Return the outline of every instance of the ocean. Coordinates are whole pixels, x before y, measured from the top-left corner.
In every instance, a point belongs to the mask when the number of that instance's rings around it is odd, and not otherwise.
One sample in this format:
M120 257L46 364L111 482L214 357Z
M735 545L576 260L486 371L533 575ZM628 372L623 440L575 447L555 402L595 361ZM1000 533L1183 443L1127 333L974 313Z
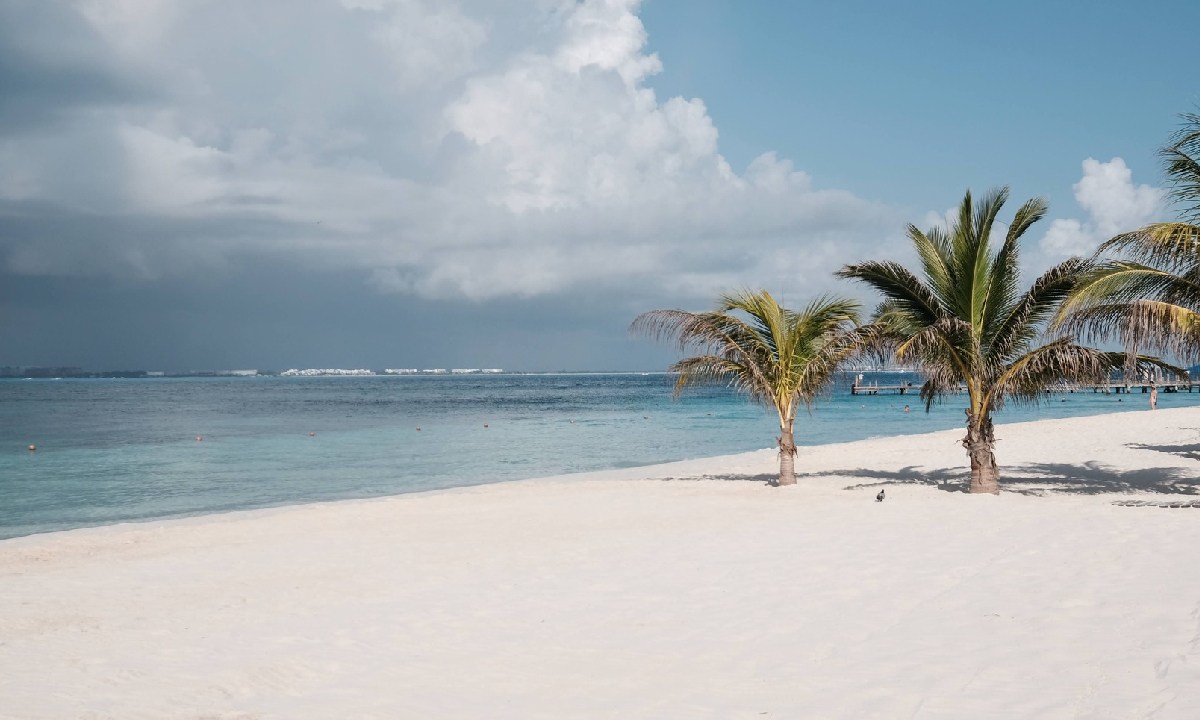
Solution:
M636 466L774 447L777 425L773 413L720 386L690 391L677 401L672 399L673 376L657 374L590 374L28 380L0 380L0 538L80 527L336 499L361 498L586 471ZM848 377L797 421L797 443L803 446L962 427L965 398L952 397L927 413L915 395L851 396ZM996 415L996 423L1147 409L1147 396L1080 393L1048 396L1035 406L1010 406ZM1159 393L1160 408L1200 404L1200 394ZM893 384L918 376L867 373L864 383Z

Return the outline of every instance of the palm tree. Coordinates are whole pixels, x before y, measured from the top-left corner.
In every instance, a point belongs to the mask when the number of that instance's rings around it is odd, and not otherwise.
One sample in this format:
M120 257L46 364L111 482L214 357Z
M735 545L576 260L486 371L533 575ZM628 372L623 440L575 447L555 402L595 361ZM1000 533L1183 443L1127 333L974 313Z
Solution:
M780 456L779 485L795 485L795 416L801 402L808 406L832 379L841 364L864 346L870 330L858 327L860 305L852 300L822 296L797 313L781 306L766 290L743 291L722 296L715 309L709 312L692 312L674 309L654 310L636 317L630 329L634 332L675 343L681 352L695 350L701 354L681 359L669 368L679 374L675 387L676 397L690 384L720 382L726 383L778 412L780 434L777 439Z
M1200 359L1200 173L1200 114L1183 114L1184 124L1160 152L1170 187L1169 198L1183 205L1179 221L1156 223L1112 238L1100 245L1095 256L1100 259L1062 308L1055 325L1080 332L1092 340L1119 339L1131 355L1139 348L1151 348L1191 361Z
M970 493L999 493L999 473L994 454L993 411L1001 409L1007 400L1036 402L1045 389L1069 380L1101 381L1124 356L1079 345L1068 336L1051 337L1038 345L1041 326L1073 288L1086 263L1075 257L1048 270L1021 293L1018 263L1019 240L1029 227L1045 215L1048 205L1040 198L1031 199L1018 209L999 248L993 253L990 242L997 216L1009 194L1004 187L975 202L968 190L950 227L922 231L910 224L907 231L921 262L923 278L895 262L874 261L845 266L837 275L866 283L884 295L875 317L883 338L899 361L919 364L927 378L920 391L928 412L934 401L964 388L967 396L965 446L971 462Z

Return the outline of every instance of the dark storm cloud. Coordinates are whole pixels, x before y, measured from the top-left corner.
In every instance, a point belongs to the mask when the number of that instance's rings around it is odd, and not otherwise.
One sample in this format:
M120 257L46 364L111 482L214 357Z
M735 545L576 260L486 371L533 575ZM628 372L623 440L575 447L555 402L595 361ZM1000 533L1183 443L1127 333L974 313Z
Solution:
M144 279L184 276L228 269L235 265L239 256L261 252L259 245L270 240L283 245L300 230L299 224L251 216L178 218L144 214L90 212L43 201L0 201L0 261L13 272L29 275L64 276L107 276ZM241 198L246 205L270 204L270 198ZM239 247L239 239L248 235L257 241L245 248Z
M648 51L635 0L579 3L403 0L330 0L307 2L56 0L0 0L0 320L1 364L64 364L172 369L293 365L489 365L526 369L656 367L663 352L625 336L629 319L652 306L707 306L714 292L746 284L825 290L848 247L878 242L896 211L840 191L818 189L786 160L767 152L742 171L730 167L718 150L716 129L701 100L657 98L646 83L661 65Z
M122 68L107 45L77 13L64 3L36 0L7 0L0 3L0 99L0 133L13 133L61 122L80 110L148 101L156 95L148 83L129 68Z
M182 280L129 282L108 277L61 278L0 275L0 337L5 338L4 365L75 365L100 369L160 369L165 370L312 367L502 367L516 370L623 369L665 368L669 353L660 346L628 335L627 326L637 308L636 301L617 301L594 292L541 301L506 299L489 301L433 300L373 293L357 273L314 272L260 260L243 263L228 274Z

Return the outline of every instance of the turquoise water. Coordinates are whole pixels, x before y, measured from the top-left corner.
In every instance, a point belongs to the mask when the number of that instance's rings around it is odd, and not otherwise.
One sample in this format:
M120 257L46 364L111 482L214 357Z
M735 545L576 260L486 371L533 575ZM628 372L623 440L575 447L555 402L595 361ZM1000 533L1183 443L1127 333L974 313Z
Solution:
M333 499L358 498L575 472L642 465L773 447L777 430L773 414L720 387L689 393L677 402L671 399L672 377L661 374L567 374L559 375L101 380L0 380L0 537L128 521ZM917 398L889 395L853 397L844 384L797 421L797 443L807 445L961 427L963 403L954 397L926 415ZM1088 393L1052 396L1036 407L1010 407L996 417L999 422L1146 409L1145 395L1116 396ZM1200 405L1200 395L1161 393L1160 407ZM880 374L864 380L886 384L917 377Z

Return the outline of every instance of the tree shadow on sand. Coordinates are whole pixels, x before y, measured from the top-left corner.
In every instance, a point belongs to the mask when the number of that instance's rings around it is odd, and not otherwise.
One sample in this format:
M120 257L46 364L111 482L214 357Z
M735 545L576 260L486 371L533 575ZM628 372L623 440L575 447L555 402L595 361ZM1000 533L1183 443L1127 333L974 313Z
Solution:
M1158 467L1123 470L1094 462L1080 464L1060 463L1034 463L1001 467L1001 491L1036 496L1055 494L1071 494L1088 495L1141 493L1163 496L1195 496L1198 500L1159 502L1126 501L1119 503L1133 505L1156 504L1180 506L1200 506L1200 474L1178 467ZM860 481L845 487L846 490L876 489L883 486L918 485L932 487L947 492L968 492L969 470L965 467L930 468L909 466L891 470L851 468L797 474L798 483L807 478L840 477ZM664 481L713 481L773 483L778 479L775 473L755 474L712 474L661 478ZM1135 446L1141 448L1175 453L1194 452L1200 457L1200 445L1192 446Z
M1128 447L1165 453L1174 455L1194 460L1200 460L1200 444L1174 445L1131 444Z
M1036 463L1001 467L1002 476L1000 482L1003 492L1013 492L1030 495L1045 495L1055 493L1096 495L1103 494L1149 493L1167 495L1200 495L1200 477L1184 468L1160 467L1122 470L1094 462L1080 464L1058 463ZM893 471L866 469L850 469L808 474L812 476L838 475L853 478L870 478L875 482L862 482L847 486L847 490L872 488L885 485L914 484L931 486L947 492L966 492L970 473L964 468L924 469L910 466Z

